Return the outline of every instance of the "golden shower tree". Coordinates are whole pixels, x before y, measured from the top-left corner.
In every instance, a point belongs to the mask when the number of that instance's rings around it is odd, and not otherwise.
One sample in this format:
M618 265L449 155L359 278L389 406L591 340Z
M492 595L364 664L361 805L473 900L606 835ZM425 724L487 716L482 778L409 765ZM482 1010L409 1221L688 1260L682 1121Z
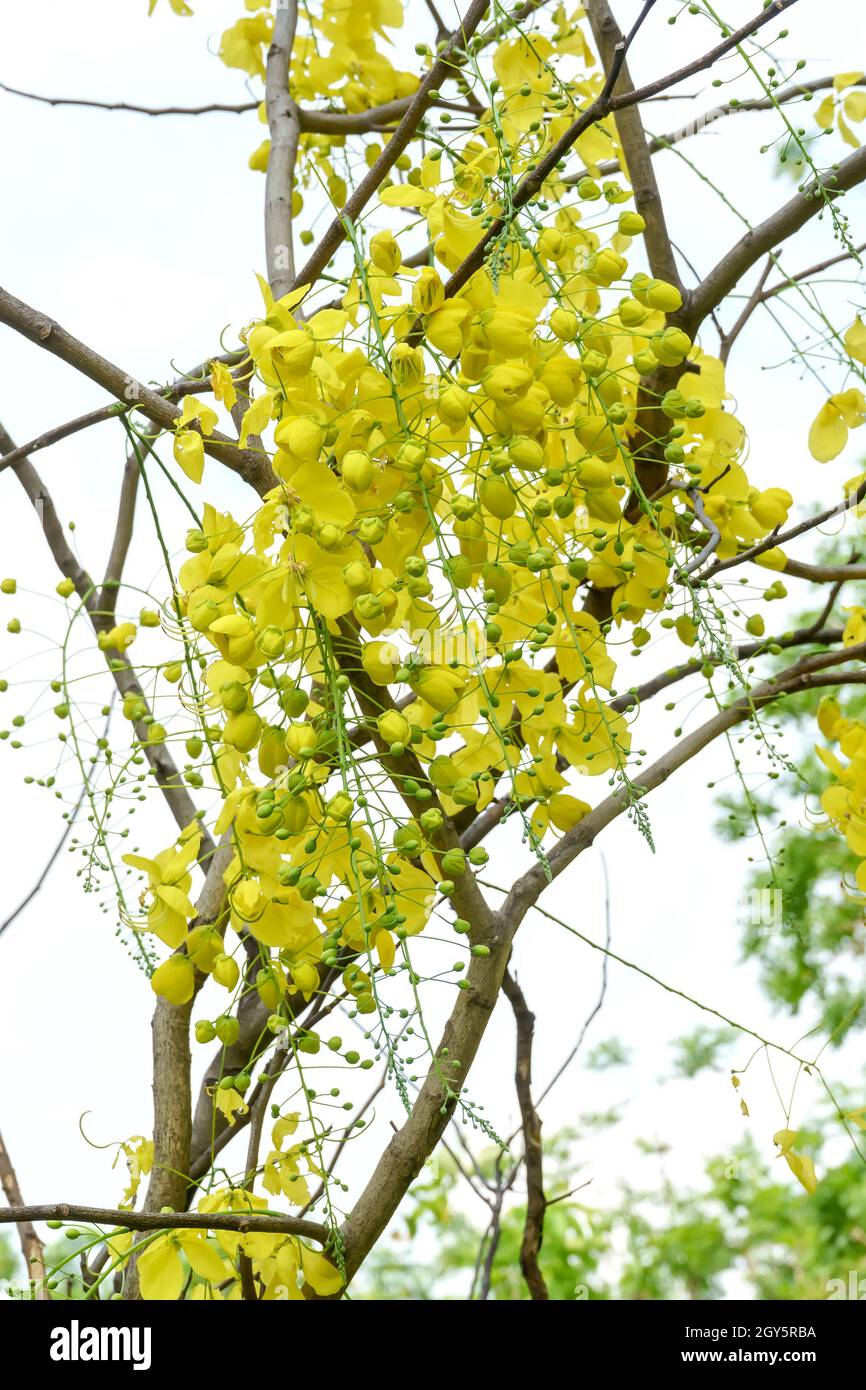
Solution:
M71 623L86 623L117 702L103 731L80 712L81 688L61 679L46 696L62 726L63 757L76 760L97 848L153 996L153 1135L124 1144L131 1182L119 1208L23 1207L10 1162L3 1177L39 1297L52 1296L33 1221L70 1222L89 1233L83 1278L86 1297L297 1299L342 1297L455 1117L484 1127L466 1080L500 994L514 1010L527 1201L521 1265L532 1298L545 1298L543 1153L531 1082L532 1013L508 965L513 943L559 877L622 815L649 839L652 792L733 729L775 754L767 721L779 701L820 689L819 736L827 742L823 811L866 862L866 728L844 713L844 687L865 683L866 612L843 587L866 577L857 559L793 558L788 545L834 517L856 529L866 474L839 488L815 467L815 495L794 500L781 482L759 489L746 473L746 432L725 385L733 344L786 297L819 323L835 390L818 394L807 448L818 463L834 459L866 416L864 324L822 319L820 278L831 265L861 270L846 209L866 170L855 127L866 115L863 73L812 78L796 51L796 15L814 0L764 0L734 26L710 4L589 0L584 5L472 0L451 26L431 1L246 0L244 16L221 36L220 59L246 77L269 134L249 162L263 174L266 270L252 320L181 379L145 386L38 309L0 289L0 322L106 389L110 403L18 446L0 429L1 466L38 505ZM762 112L800 184L688 288L686 256L701 228L660 197L653 157L746 110ZM33 456L56 441L116 415L128 442L114 542L105 575L87 573L73 553ZM347 1141L366 1122L363 1108L342 1119L319 1078L378 1064L406 1107L401 1128L382 1128L375 1165L349 1201L340 1177ZM642 747L641 710L663 692L685 681L706 694L706 716L650 755ZM696 109L678 130L649 138L643 120L652 100L707 88L719 72L751 81L752 98ZM166 569L157 605L145 608L123 571L134 523L151 529ZM117 817L140 795L165 805L163 842L120 854ZM488 841L517 824L530 864L498 893L484 877ZM779 632L771 609L791 577L819 595L816 621ZM150 480L162 468L191 514L185 538L164 526ZM827 256L806 268L797 259L797 232L821 217ZM670 71L659 25L677 18L695 56ZM441 1037L427 1031L428 1000L445 979L452 1003ZM616 655L640 653L652 675L618 691ZM249 487L242 515L225 511L220 486L228 470ZM807 1190L815 1174L786 1130L777 1143ZM460 957L443 978L426 943L438 933ZM339 1036L345 1017L362 1022L364 1052ZM392 46L409 12L424 41ZM146 628L160 659L135 660ZM651 79L636 85L628 65L638 54Z

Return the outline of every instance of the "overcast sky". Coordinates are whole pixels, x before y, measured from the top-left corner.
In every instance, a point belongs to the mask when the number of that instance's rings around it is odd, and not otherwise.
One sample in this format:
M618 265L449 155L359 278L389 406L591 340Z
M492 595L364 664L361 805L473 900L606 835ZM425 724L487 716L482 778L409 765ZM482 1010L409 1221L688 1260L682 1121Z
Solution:
M142 380L164 380L207 355L260 310L255 273L263 271L262 177L245 166L263 134L255 115L164 119L40 105L1 93L2 283ZM0 941L0 1122L27 1201L116 1202L123 1174L109 1172L114 1152L85 1144L78 1123L98 1146L150 1131L149 1034L153 994L115 934L116 922L76 880L77 861L64 854L38 898ZM758 989L755 967L739 963L740 901L748 851L716 840L708 781L730 774L729 756L719 746L651 798L656 855L623 819L605 834L614 949L686 992L788 1046L814 1022L775 1017ZM598 1076L573 1065L544 1106L546 1132L628 1099L626 1128L582 1148L591 1201L608 1201L620 1180L654 1186L660 1163L634 1149L633 1136L658 1137L671 1145L664 1170L676 1182L695 1178L704 1155L731 1150L747 1128L768 1159L784 1116L764 1062L756 1063L744 1084L752 1118L744 1121L724 1070L670 1083L670 1040L713 1019L612 963L606 1003L587 1044L616 1036L634 1055L629 1068ZM148 22L144 0L28 0L27 6L4 6L0 27L0 81L32 91L161 105L245 100L244 79L212 57L220 31L243 11L239 0L201 2L192 20L175 19L164 0ZM802 501L833 499L857 465L856 437L843 458L822 468L808 458L805 433L823 398L817 382L781 365L791 352L766 318L744 337L732 358L728 381L751 438L748 472L753 483L786 486ZM0 664L16 663L0 714L4 728L56 673L61 605L29 598L52 590L57 579L34 516L13 476L0 478L2 573L18 576L20 594L0 608ZM601 956L536 919L522 927L515 953L518 973L538 1020L535 1075L543 1083L567 1053L598 992ZM109 544L124 451L121 430L112 422L60 444L35 459L88 566L99 572ZM27 751L0 746L4 850L0 918L30 888L62 828L59 803L21 780L52 770L55 728L46 720L34 725ZM105 393L39 349L0 328L0 418L18 443L105 401ZM792 195L757 147L778 134L777 118L742 114L717 125L683 147L754 222ZM668 153L656 161L676 238L698 272L705 272L743 229L680 159ZM797 40L786 55L807 58L811 76L848 69L860 5L838 0L829 25L826 6L805 0L786 19ZM501 1133L513 1127L510 1010L496 1015L472 1074L471 1091ZM543 904L597 940L604 936L604 892L599 850L592 850L549 892ZM662 20L673 8L665 1L633 54L633 75L648 80L694 52L704 34L685 21L671 31ZM641 721L638 744L657 754L688 710L700 717L699 693L668 715L656 708ZM792 272L835 252L827 219L802 231L783 261ZM144 588L160 582L159 558L142 513L127 577ZM242 514L249 504L239 485L211 462L202 495ZM159 807L142 814L135 836L147 852L165 846L175 834L169 817ZM502 883L527 856L510 828L486 875ZM678 102L647 108L647 127L662 132L685 118ZM842 283L826 293L838 323L850 322L853 287ZM793 1119L804 1119L818 1096L818 1083L801 1079ZM857 1043L828 1064L836 1077L857 1075ZM179 552L186 521L167 495L163 500ZM687 86L705 110L720 98L703 78ZM359 1143L348 1171L360 1180L373 1156ZM641 678L675 658L674 647L638 665ZM846 204L857 236L865 210L860 192ZM30 629L13 643L2 630L14 614ZM756 7L729 2L725 17L741 23ZM726 88L723 96L756 94L746 80ZM730 1056L740 1066L753 1050L745 1038ZM399 1101L387 1095L379 1112L399 1119ZM577 793L595 801L606 789L602 779ZM408 67L415 28L399 40ZM636 7L618 0L623 23ZM617 685L632 683L627 659Z

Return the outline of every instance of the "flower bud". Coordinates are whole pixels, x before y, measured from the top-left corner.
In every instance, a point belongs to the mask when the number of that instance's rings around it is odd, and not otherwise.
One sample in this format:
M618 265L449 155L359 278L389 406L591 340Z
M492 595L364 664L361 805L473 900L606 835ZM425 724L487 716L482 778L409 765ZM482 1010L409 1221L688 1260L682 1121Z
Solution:
M249 688L243 683L237 680L225 683L220 688L219 696L223 708L230 713L238 713L244 710L249 702Z
M239 978L239 968L236 961L225 952L218 954L213 964L212 975L216 982L227 990L233 990L237 985Z
M336 823L345 823L350 819L354 808L353 798L346 792L340 791L330 798L325 807L328 817Z
M264 655L270 660L275 660L281 656L285 648L285 635L282 629L275 625L270 625L258 634L257 639L258 646Z
M478 784L470 778L462 778L457 781L450 791L449 795L458 805L471 806L476 805L478 798Z
M625 211L620 214L618 221L618 229L621 234L630 237L642 234L646 226L645 220L639 213L631 211Z
M388 710L378 716L377 723L378 731L383 741L390 746L395 743L408 744L411 737L411 726L408 720L398 710Z
M277 444L302 459L316 459L320 453L324 437L324 430L318 422L308 416L281 421L276 427L274 437Z
M375 467L368 453L360 450L350 450L344 455L341 466L341 472L343 480L350 491L360 494L368 490L373 480L375 473Z
M207 548L207 541L203 532L198 528L192 528L187 531L185 543L186 549L192 553L203 553Z
M387 230L375 233L370 242L370 257L375 266L389 276L393 276L401 265L402 258L399 246L391 231Z
M560 341L569 342L573 341L577 334L578 326L577 316L573 311L558 307L551 313L549 322L551 330Z
M444 287L440 277L435 268L426 265L421 270L412 290L412 306L419 314L430 314L444 304Z
M361 593L369 589L372 582L372 572L370 566L365 561L357 560L345 566L341 572L343 580L349 590L354 593Z
M253 710L242 713L233 713L226 722L223 732L223 741L240 752L249 752L257 744L261 731L262 721Z
M649 307L668 313L674 312L682 306L682 295L678 288L663 280L657 279L650 279L644 288L643 295L643 300Z

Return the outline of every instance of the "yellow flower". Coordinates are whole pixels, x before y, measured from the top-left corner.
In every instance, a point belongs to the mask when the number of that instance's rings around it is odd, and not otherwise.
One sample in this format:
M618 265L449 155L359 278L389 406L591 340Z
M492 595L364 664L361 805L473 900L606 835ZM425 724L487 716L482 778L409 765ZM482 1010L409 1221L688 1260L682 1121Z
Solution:
M195 987L195 972L193 964L188 957L178 954L173 954L155 971L151 979L151 987L155 993L176 1006L186 1003L192 998Z
M201 841L201 832L192 824L183 833L176 846L161 852L153 860L134 854L123 855L123 862L147 874L152 900L148 909L148 930L152 931L167 945L175 950L186 938L188 921L195 915L195 910L188 896L191 880L190 868L197 856Z
M423 356L419 349L411 347L408 343L398 343L392 350L390 356L390 365L394 380L398 386L405 386L417 384L421 380L424 370L424 361Z
M241 19L223 33L220 44L220 57L226 66L239 68L252 77L264 78L263 45L269 42L272 30L272 19L270 15L260 15L255 17Z
M551 797L549 804L550 819L557 829L564 831L570 830L586 816L591 809L589 804L570 795L562 793L558 793Z
M169 3L174 13L181 16L189 16L194 13L185 0L169 0ZM149 0L149 4L148 15L152 15L159 0Z
M237 401L237 393L232 375L226 364L218 361L212 361L210 365L211 369L210 376L211 383L216 399L224 404L229 411Z
M412 305L419 313L430 314L444 303L444 287L438 272L432 267L423 267L413 287L412 294Z
M226 1118L230 1126L235 1125L235 1114L247 1114L248 1107L241 1094L233 1087L227 1087L217 1086L214 1093L214 1099L216 1107Z
M571 765L578 767L590 775L597 775L613 769L625 759L630 747L630 737L623 716L591 698L582 697L570 723L555 730L556 745Z
M138 1258L142 1299L158 1301L174 1301L180 1296L186 1277L181 1256L185 1256L193 1272L206 1282L221 1283L231 1271L214 1246L209 1244L206 1232L195 1230L178 1230L159 1236L148 1244Z
M846 623L843 635L843 645L848 646L859 645L866 641L866 608L859 605L842 610L850 614Z
M466 682L457 672L447 667L421 667L411 675L412 687L419 697L438 711L443 712L449 710L462 698L466 688Z
M395 274L402 263L402 259L399 245L389 229L375 234L370 241L370 254L373 264L387 275L391 276Z
M98 635L98 644L100 649L104 651L114 650L123 654L133 642L137 634L136 625L130 622L126 622Z
M427 320L425 326L425 334L428 341L436 348L450 358L455 358L460 354L464 343L464 332L472 313L471 306L461 299L455 299L448 302L433 312Z
M819 462L831 461L841 453L847 442L849 429L858 428L866 419L866 398L858 388L851 388L844 392L831 396L821 408L810 429L808 440L811 455Z
M175 435L173 449L175 460L189 479L196 483L200 483L203 475L204 461L204 450L203 439L198 432L191 430L180 430Z

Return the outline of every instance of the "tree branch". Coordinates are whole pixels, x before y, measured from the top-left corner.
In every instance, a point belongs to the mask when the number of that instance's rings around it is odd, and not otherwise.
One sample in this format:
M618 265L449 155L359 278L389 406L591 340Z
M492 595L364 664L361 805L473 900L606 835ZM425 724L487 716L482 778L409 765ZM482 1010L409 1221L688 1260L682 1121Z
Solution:
M610 708L616 712L624 712L639 705L685 678L699 671L708 663L703 657L682 664L660 674L610 701ZM808 644L828 644L842 641L842 628L805 628L781 637L764 639L735 646L733 655L738 662L767 653L770 647L790 648ZM722 664L721 658L711 659L711 664L718 666Z
M782 546L788 542L859 506L866 497L866 482L863 482L840 503L808 518L785 531L775 529L768 537L736 555L724 560L716 561L696 582L705 583L721 572L753 559L771 549Z
M647 222L643 236L652 275L682 288L666 224L664 211L638 104L618 109L614 117L618 135L625 155L626 167L624 171L632 185L637 209ZM605 72L611 71L624 37L606 0L587 0L586 11ZM634 87L626 60L621 65L616 91L633 93Z
M352 1278L381 1235L411 1185L442 1136L458 1104L460 1095L498 998L516 925L503 920L497 935L489 935L490 956L473 956L467 974L468 988L461 991L409 1118L384 1149L373 1173L342 1228L348 1280Z
M641 774L640 800L664 784L671 776L718 737L746 719L757 709L785 695L808 689L813 675L827 666L863 658L866 653L866 643L840 651L804 658L721 710L692 733L684 737ZM630 807L629 796L615 791L590 812L552 848L545 866L535 864L517 880L509 892L500 910L501 917L513 924L513 931L550 882L554 881L581 853L591 845L602 831ZM846 680L857 682L859 677L837 674L833 683L842 683Z
M806 579L811 582L840 584L853 580L866 580L866 565L853 563L834 565L809 564L788 559L781 573L789 576Z
M541 1136L541 1122L532 1100L531 1087L532 1048L535 1019L515 978L506 969L501 986L513 1010L517 1034L515 1084L521 1116L527 1184L527 1203L520 1252L520 1264L532 1301L549 1300L549 1293L538 1262L544 1234L544 1218L547 1204L543 1187L543 1154Z
M0 90L9 94L54 107L74 106L139 114L155 117L172 115L193 116L215 113L239 114L256 110L260 103L253 101L235 105L218 103L194 107L175 106L159 107L151 107L123 102L108 102L91 99L48 96L15 88L0 82Z
M772 215L742 237L689 295L682 309L673 317L692 336L708 313L718 306L753 265L776 246L784 242L824 209L825 203L821 190L831 197L854 188L866 178L866 148L860 148L832 169L810 182L803 192L799 192Z
M127 452L125 461L113 541L97 603L100 613L113 620L116 610L122 576L133 533L134 517L140 474L138 460L133 452Z
M86 413L49 430L13 450L9 455L0 458L0 473L19 460L65 439L96 424L117 418L123 411L123 407L115 402L111 404Z
M866 242L862 242L852 250L848 250L810 266L799 272L786 278L779 283L763 291L761 298L762 302L766 302L784 292L793 286L821 274L828 269L861 254L866 248Z
M726 365L733 346L736 340L745 327L755 310L763 300L763 292L765 283L770 274L775 263L775 256L770 255L756 283L755 287L737 319L729 331L721 336L719 357L722 363Z
M127 406L134 406L160 428L172 430L180 412L177 407L80 341L50 318L0 288L0 320L30 341L61 359L101 386ZM262 496L278 484L267 456L240 448L224 435L215 432L204 440L204 451L237 473Z
M404 97L361 112L325 111L297 108L299 130L304 133L341 135L346 134L368 133L394 123L402 117L411 101L411 97ZM261 102L253 101L236 105L215 103L197 107L170 106L152 107L121 102L106 102L94 99L53 97L22 90L0 83L0 91L54 107L70 106L145 115L151 117L174 116L196 116L214 113L240 114L258 110ZM438 108L467 112L469 107L442 99L429 103Z
M124 406L117 401L86 413L42 433L23 445L17 447L11 454L0 457L0 473L19 460L85 430L96 424L121 417L135 406ZM248 357L243 350L214 356L191 371L187 376L159 389L158 393L168 400L177 401L190 394L207 393L213 389L209 377L200 375L206 371L212 362L220 362L235 367Z
M603 1008L607 992L608 976L608 953L610 949L612 931L611 924L611 909L610 886L606 857L602 851L600 855L604 879L605 898L604 903L605 937L599 994L589 1013L584 1020L576 1040L568 1054L559 1066L538 1097L539 1107L579 1053L590 1027Z
M61 1203L30 1206L17 1205L9 1209L0 1209L0 1223L27 1221L67 1221L84 1222L131 1231L196 1230L225 1230L241 1234L268 1233L294 1235L323 1244L329 1239L329 1231L324 1225L289 1215L275 1214L215 1212L211 1213L130 1211Z
M825 77L791 84L779 90L770 97L750 99L719 105L687 121L682 125L664 135L649 137L648 146L651 155L671 148L685 140L697 135L720 119L743 112L766 112L793 101L796 97L834 88L834 77ZM598 175L605 176L622 171L617 159L602 161L597 167ZM572 186L588 173L583 169L563 179L567 185ZM659 100L684 100L673 93L659 96L647 97L646 101ZM864 79L851 85L864 86Z
M266 76L266 109L271 141L266 174L265 211L265 236L268 280L275 298L280 298L291 288L295 273L292 222L292 201L295 165L301 129L297 107L290 94L289 84L291 59L298 19L298 0L278 0L271 44L267 55Z

